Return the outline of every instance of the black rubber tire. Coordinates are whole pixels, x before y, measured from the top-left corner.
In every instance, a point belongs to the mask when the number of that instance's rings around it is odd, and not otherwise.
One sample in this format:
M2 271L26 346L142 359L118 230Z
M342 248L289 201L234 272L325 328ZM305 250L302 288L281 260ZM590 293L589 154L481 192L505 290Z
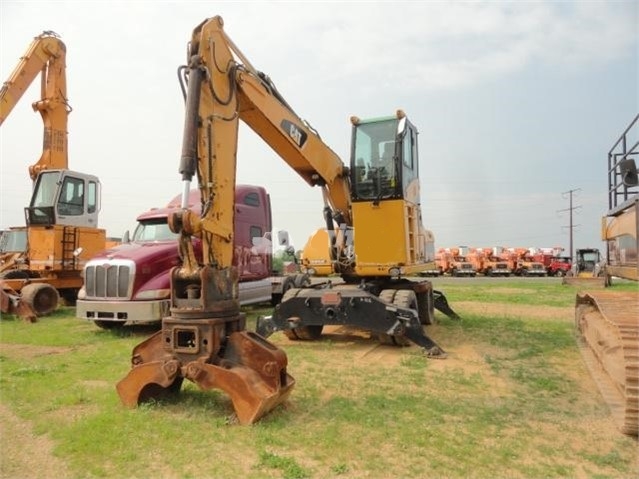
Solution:
M124 321L113 321L95 320L94 322L96 326L97 326L102 329L106 330L110 330L119 329L123 327L124 327L125 323Z
M30 277L29 273L27 271L21 270L10 270L2 273L0 276L1 279L29 279Z
M393 304L395 296L397 290L393 289L385 289L387 290L382 290L379 295L378 298L386 303L388 303Z
M393 304L400 307L406 308L417 309L417 300L416 293L412 290L403 290L388 289L380 291L379 299L387 303ZM380 343L385 345L404 346L408 346L410 343L406 337L401 335L390 335L383 333L377 333L377 337ZM412 306L407 305L412 304Z
M32 283L23 287L21 291L21 300L31 307L38 317L49 315L57 308L60 299L57 289L50 285L45 283Z
M73 307L76 306L77 299L78 289L74 288L66 288L60 290L59 293L64 302L65 306Z
M293 329L298 339L305 340L318 340L321 336L323 329L323 325L307 325L309 326L304 326Z
M282 294L272 294L271 303L272 306L276 306L281 303L286 295L290 290L295 288L295 278L291 276L287 276L284 280L282 287Z
M429 325L434 324L435 320L435 314L434 299L433 294L431 289L429 292L425 292L417 293L416 296L417 296L418 314L420 320L420 324L425 325Z
M417 298L416 294L414 290L398 290L395 295L394 299L393 304L399 307L404 308L413 309L417 311L418 305ZM410 341L406 337L402 335L392 335L393 340L397 346L405 347L410 345Z

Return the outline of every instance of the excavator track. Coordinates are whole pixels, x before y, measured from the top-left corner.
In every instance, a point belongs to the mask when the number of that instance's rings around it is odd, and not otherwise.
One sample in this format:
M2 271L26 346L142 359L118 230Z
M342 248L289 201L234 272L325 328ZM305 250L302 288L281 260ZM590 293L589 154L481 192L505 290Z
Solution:
M583 358L604 399L609 407L614 420L621 431L626 435L637 436L639 432L639 292L594 291L577 293L576 302L576 326Z

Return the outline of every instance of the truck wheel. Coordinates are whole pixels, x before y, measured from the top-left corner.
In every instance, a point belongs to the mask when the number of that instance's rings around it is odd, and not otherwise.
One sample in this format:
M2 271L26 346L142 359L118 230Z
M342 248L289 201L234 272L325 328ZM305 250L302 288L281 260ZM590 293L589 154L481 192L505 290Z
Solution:
M565 274L564 270L557 270L555 274L556 277L561 277L565 276Z
M121 321L111 321L97 320L93 322L100 328L106 330L110 330L122 328L124 326L125 322Z
M53 312L57 308L60 297L57 290L51 285L43 283L32 283L23 287L21 291L21 301L23 301L33 309L37 316L45 316Z

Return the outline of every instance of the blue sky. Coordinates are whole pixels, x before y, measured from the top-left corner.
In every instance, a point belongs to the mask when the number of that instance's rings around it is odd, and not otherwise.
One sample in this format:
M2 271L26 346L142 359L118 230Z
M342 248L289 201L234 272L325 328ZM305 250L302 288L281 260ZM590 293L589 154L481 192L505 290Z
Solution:
M221 14L226 30L254 66L269 75L292 108L318 131L325 142L348 163L351 115L365 117L389 115L401 107L419 128L423 223L434 232L437 247L468 246L568 247L568 197L562 193L575 189L574 247L599 246L599 219L606 209L606 156L609 149L638 111L639 5L638 1L526 2L97 2L20 2L3 0L0 4L0 78L7 79L34 36L45 30L56 31L67 45L68 100L74 109L69 121L70 168L99 175L103 184L101 225L111 237L133 228L137 214L151 207L163 205L181 191L178 171L184 107L175 72L185 61L186 44L194 27L206 18ZM238 182L264 184L271 194L275 228L289 230L296 247L301 248L311 232L322 224L320 191L307 186L283 161L247 128L242 128L238 154ZM22 224L31 184L26 169L40 156L42 123L29 105L39 96L37 80L0 128L0 228Z

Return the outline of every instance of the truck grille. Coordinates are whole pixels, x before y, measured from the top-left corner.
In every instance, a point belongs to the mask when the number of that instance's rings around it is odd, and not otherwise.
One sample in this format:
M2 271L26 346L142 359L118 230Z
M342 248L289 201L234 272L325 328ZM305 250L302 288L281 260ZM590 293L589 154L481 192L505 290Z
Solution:
M125 261L107 260L108 261L89 262L85 268L85 288L87 298L95 298L130 299L130 293L135 273L135 267L133 263L129 261Z

